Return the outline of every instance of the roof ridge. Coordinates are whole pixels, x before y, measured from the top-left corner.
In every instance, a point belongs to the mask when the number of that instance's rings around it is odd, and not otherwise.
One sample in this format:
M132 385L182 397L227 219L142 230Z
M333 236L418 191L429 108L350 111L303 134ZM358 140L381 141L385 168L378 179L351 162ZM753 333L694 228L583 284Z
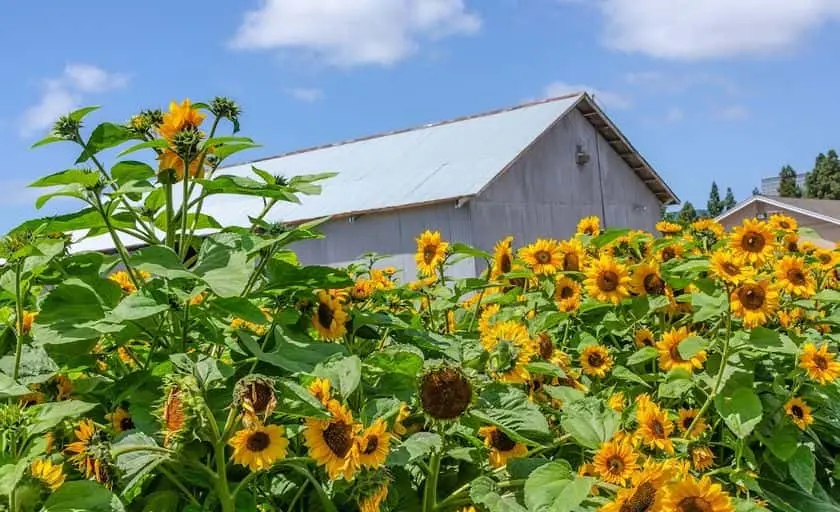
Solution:
M527 102L509 107L500 108L475 114L467 115L405 128L350 139L293 150L275 155L237 163L222 168L227 168L271 160L324 149L346 145L389 136L441 126L504 113L543 104L585 95L586 91L579 91L561 95Z

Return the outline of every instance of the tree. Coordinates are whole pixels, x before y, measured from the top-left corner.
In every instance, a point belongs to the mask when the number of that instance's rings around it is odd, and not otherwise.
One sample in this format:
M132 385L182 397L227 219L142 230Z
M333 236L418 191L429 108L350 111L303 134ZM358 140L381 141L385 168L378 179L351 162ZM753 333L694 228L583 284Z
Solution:
M720 214L724 210L724 205L720 198L719 190L717 184L713 181L711 188L710 194L709 198L707 202L707 211L710 216L714 217Z
M761 195L761 191L757 188L759 187L754 187L752 191L752 195L754 196Z
M733 193L730 187L727 187L726 194L723 203L724 211L728 210L736 206L736 201Z
M778 191L780 197L796 197L794 198L802 197L802 191L797 182L797 173L791 166L785 165L781 170L779 174L779 179L780 179L777 191Z
M806 177L806 192L808 197L822 199L840 199L840 160L836 151L832 149L826 154L820 153L817 158L813 170Z
M697 213L691 202L685 202L682 207L678 215L679 220L685 223L689 223L697 220Z

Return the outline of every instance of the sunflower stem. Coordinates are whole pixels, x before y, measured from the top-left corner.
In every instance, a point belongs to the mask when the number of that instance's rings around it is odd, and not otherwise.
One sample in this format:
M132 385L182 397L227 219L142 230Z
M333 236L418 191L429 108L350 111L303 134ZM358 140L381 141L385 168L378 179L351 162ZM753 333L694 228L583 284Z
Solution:
M171 450L157 446L147 445L130 445L126 446L122 446L111 451L111 457L114 459L122 455L135 452L144 451L159 453L170 455L174 453Z
M178 478L162 465L159 468L162 474L176 486L188 499L192 504L198 507L202 507L200 503Z
M442 455L442 451L436 451L430 456L429 467L424 489L422 512L431 512L435 510L437 498L437 483L440 470Z
M703 405L686 431L691 433L695 425L703 416L719 392L728 361L730 349L731 327L732 322L731 307L729 296L729 292L727 289L727 306L726 329L726 333L723 346L721 363L711 391Z
M23 329L24 323L24 315L22 291L21 285L23 260L17 262L15 269L15 289L16 327L17 333L16 346L12 378L16 381L18 379L22 354L24 335Z

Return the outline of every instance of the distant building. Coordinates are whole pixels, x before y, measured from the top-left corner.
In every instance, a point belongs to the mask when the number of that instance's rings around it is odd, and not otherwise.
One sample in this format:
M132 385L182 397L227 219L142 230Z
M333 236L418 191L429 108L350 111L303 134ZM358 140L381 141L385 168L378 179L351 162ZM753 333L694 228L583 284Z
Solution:
M795 218L799 227L808 229L801 233L803 239L808 239L822 247L833 248L836 241L840 241L840 200L835 200L769 197L758 195L744 200L733 208L719 215L717 219L725 228L730 229L741 224L746 219L754 218L764 220L775 214L783 214Z
M780 179L777 175L772 177L767 177L762 179L760 188L762 196L779 197L778 188L780 183ZM799 173L796 178L797 184L802 188L804 192L807 173Z

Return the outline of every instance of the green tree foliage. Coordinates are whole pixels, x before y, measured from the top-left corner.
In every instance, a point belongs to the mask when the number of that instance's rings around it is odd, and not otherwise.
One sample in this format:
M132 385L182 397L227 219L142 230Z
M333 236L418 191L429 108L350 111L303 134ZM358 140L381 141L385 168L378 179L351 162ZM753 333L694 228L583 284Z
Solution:
M817 158L813 170L806 176L806 192L808 197L822 199L840 199L840 160L836 151L832 149L827 152L827 154L820 153Z
M780 181L777 190L780 197L802 197L802 191L797 182L797 173L791 166L785 165L781 170L779 174Z
M761 192L758 187L754 187L752 191L752 196L761 195Z
M737 204L732 191L730 187L727 187L726 194L723 202L724 212L732 208Z
M713 181L711 188L710 194L709 198L707 202L707 210L709 215L714 217L722 213L724 208L724 204L721 200L717 184Z
M694 207L691 202L685 202L682 207L679 213L679 220L683 222L688 223L695 221L698 217L697 213Z

